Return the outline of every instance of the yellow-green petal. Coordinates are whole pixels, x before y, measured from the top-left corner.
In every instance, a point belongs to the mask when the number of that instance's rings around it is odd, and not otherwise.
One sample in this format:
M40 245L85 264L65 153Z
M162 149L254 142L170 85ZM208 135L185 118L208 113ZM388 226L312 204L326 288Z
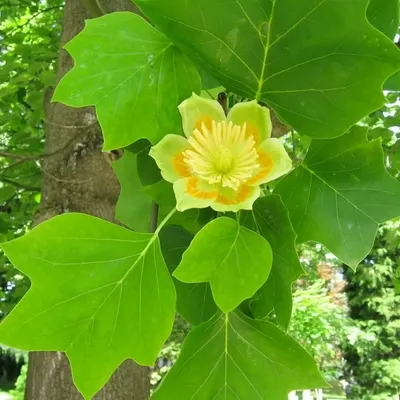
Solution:
M236 125L242 125L246 122L247 126L246 133L253 136L258 145L263 141L271 137L272 126L269 109L260 105L254 100L253 101L238 103L233 106L228 115L227 119Z
M183 152L190 148L190 146L187 139L178 135L168 134L158 144L152 147L149 154L153 157L161 171L162 177L167 181L173 183L179 179L190 176L190 171L187 164L184 161Z
M255 186L272 181L289 172L292 167L292 162L281 140L276 138L270 138L261 143L261 144L257 149L258 157L259 155L258 161L260 165L259 169L255 173L246 183L248 185Z
M214 203L210 206L216 211L221 212L236 212L242 209L247 210L251 210L254 202L258 199L261 193L259 186L252 186L244 185L235 190L226 187L220 188L218 197Z
M178 211L184 211L193 208L205 208L213 204L218 196L218 187L207 182L197 177L193 176L192 177L180 179L175 182L173 186L177 203L176 207Z
M212 127L212 120L219 122L227 119L222 106L215 100L208 99L198 96L197 94L193 93L191 97L183 101L178 107L182 117L183 131L188 138L192 135L194 129L201 129L202 124L203 122L210 131Z

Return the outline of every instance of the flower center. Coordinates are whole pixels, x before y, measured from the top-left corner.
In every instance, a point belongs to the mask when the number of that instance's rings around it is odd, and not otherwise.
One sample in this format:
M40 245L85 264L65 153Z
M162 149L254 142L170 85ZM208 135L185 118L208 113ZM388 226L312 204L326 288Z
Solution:
M207 128L203 122L201 126L201 130L195 129L192 135L188 140L191 148L183 153L184 160L190 167L193 174L198 176L211 184L220 184L224 187L229 187L236 190L247 180L253 176L256 171L260 166L253 136L251 135L246 135L246 122L241 126L235 125L231 122L222 121L217 123L213 120L211 133Z
M222 145L218 148L216 158L216 169L222 173L227 173L231 170L232 166L233 158L232 152L226 147Z

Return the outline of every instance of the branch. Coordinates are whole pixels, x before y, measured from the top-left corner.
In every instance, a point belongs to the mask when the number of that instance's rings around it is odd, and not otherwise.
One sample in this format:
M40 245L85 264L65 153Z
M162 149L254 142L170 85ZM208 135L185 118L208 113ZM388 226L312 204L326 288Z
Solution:
M27 25L34 19L45 12L57 9L61 9L62 6L54 6L46 9L41 10L36 13L24 23L22 25L18 25L13 29L6 34L5 35L2 39L3 41L15 32L20 29Z
M6 183L10 184L18 188L29 191L40 191L41 189L40 187L27 185L24 184L9 178L0 176L0 181Z
M69 140L61 147L52 152L38 155L25 155L7 152L0 151L0 156L17 159L18 161L5 167L4 169L12 168L23 163L27 161L31 161L40 160L45 158L54 156L60 153L73 143L80 134L79 132ZM97 121L89 124L84 125L70 126L66 126L52 123L49 121L44 121L46 123L62 127L62 128L81 129L86 129L91 126L97 124Z
M17 159L24 159L22 160L30 159L34 159L35 157L36 156L23 155L13 154L15 153L1 152L0 150L0 156L5 157Z

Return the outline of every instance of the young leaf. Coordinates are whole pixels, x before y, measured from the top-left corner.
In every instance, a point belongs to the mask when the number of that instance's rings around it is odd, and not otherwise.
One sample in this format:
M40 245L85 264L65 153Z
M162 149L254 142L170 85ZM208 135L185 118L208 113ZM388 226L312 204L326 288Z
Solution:
M271 247L265 239L255 232L241 226L233 219L222 217L214 220L201 229L183 255L182 261L173 274L177 279L187 283L209 282L214 299L219 308L225 312L229 312L233 310L244 300L253 296L266 280L270 272L272 263L272 254Z
M273 262L271 272L269 278L250 301L250 308L255 318L264 319L274 308L277 321L284 329L288 328L292 310L292 285L304 272L298 258L295 247L296 235L291 224L288 212L280 197L276 195L271 195L259 199L255 202L252 212L242 213L242 223L246 226L251 227L267 239L271 246L273 253Z
M73 107L95 105L97 115L104 134L104 149L109 150L124 147L141 138L147 138L154 144L168 133L179 133L181 129L181 121L177 107L181 101L190 96L193 91L199 92L201 88L200 78L193 64L163 35L141 17L129 12L116 12L99 18L87 20L85 28L70 42L65 47L74 59L75 65L72 70L63 77L56 89L53 99Z
M302 134L319 138L332 138L342 134L365 115L381 107L385 100L382 91L382 85L386 78L400 68L400 53L389 39L383 36L367 22L365 15L369 0L348 1L326 0L273 0L263 1L247 0L229 1L200 0L196 2L196 11L189 7L186 0L176 0L173 8L165 0L136 0L140 7L164 32L190 56L209 70L220 83L229 90L249 98L255 98L268 104L277 112L278 116Z
M400 215L400 183L385 170L382 147L379 140L367 141L365 127L354 127L349 133L333 140L313 140L303 163L278 183L275 193L280 194L289 212L292 223L300 242L312 240L322 243L341 260L353 268L368 254L372 247L376 232L379 224Z
M128 357L143 365L153 364L164 342L170 334L174 320L176 295L173 283L161 254L157 235L134 232L91 216L79 214L66 214L54 218L40 225L21 238L1 245L3 249L14 265L31 279L33 286L0 326L0 343L26 350L65 351L70 361L75 384L86 399L90 399L107 381L116 368Z
M136 231L143 232L148 232L152 205L152 200L143 190L141 183L138 176L137 165L137 155L125 150L122 158L113 163L113 168L121 185L121 190L116 207L115 215L117 219L127 226Z
M198 283L192 284L184 283L174 278L173 277L177 294L177 310L181 315L184 318L193 325L197 325L210 319L218 310L211 293L211 289L209 283ZM160 231L160 236L161 250L168 268L172 274L180 262L184 251L188 248L194 236L180 227L168 225Z
M155 400L186 399L199 400L208 399L223 400L248 399L261 400L266 399L287 400L289 391L297 389L317 388L327 386L311 356L293 339L271 323L263 321L250 319L240 314L217 314L213 319L194 328L189 334L184 343L179 359L151 398Z

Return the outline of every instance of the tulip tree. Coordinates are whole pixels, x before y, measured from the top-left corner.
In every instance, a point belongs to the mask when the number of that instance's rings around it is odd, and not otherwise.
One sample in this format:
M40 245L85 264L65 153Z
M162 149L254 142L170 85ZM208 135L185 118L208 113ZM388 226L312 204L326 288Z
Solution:
M26 350L64 351L70 360L74 383L85 399L92 399L123 361L129 357L142 365L152 366L171 331L176 311L193 325L176 363L152 396L156 400L183 399L260 399L285 400L291 390L319 388L327 385L312 357L287 333L292 307L291 286L303 273L296 251L296 244L312 240L323 244L342 261L353 268L370 252L379 224L400 216L400 184L387 173L380 139L368 140L367 129L357 122L384 104L383 86L389 77L393 83L400 68L400 52L391 40L399 19L389 12L397 1L338 0L207 0L189 1L137 0L137 4L147 18L128 12L117 12L86 21L85 29L64 47L74 59L74 67L59 82L52 99L72 107L94 106L104 135L104 150L124 149L124 156L113 165L122 187L116 213L120 226L84 214L64 214L44 222L22 237L0 245L16 268L31 278L31 289L0 326L0 343ZM287 151L284 138L275 137L270 113L311 144L303 161ZM241 100L229 108L223 98L212 99L210 81Z

